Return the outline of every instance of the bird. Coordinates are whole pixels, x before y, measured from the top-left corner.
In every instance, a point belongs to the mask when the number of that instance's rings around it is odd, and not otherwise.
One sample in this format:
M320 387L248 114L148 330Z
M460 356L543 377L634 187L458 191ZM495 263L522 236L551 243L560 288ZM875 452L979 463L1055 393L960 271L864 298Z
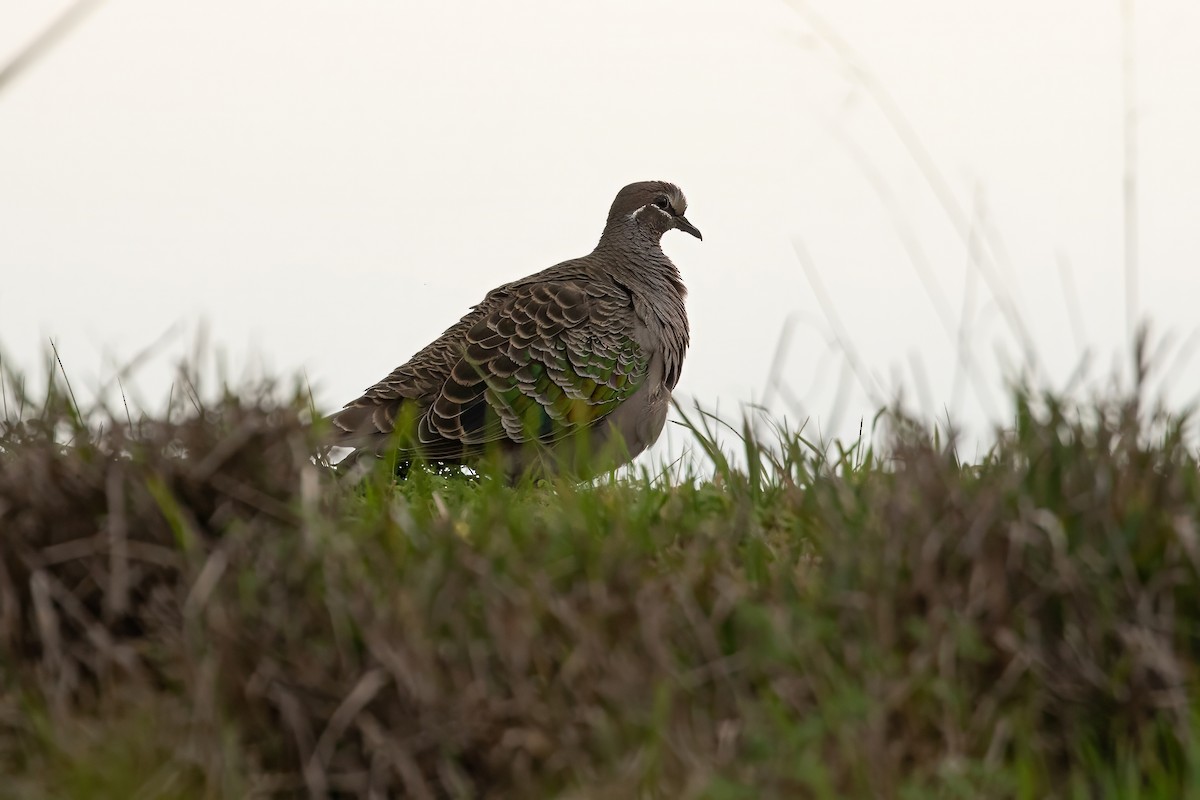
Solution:
M333 446L354 448L339 469L364 457L392 458L401 475L417 462L468 466L497 454L508 475L565 473L587 478L626 464L659 439L691 339L685 304L687 294L680 271L660 247L665 232L679 230L703 240L701 232L686 218L687 200L676 184L662 181L641 181L622 187L613 201L597 245L587 254L494 288L444 333L327 419Z

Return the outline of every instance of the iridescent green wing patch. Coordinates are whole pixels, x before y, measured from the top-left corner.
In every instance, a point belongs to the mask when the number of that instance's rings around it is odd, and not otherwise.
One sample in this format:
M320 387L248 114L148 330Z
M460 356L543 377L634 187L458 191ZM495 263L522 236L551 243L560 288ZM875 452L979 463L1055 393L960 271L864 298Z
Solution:
M641 386L648 372L649 356L633 337L636 322L630 297L618 288L584 287L574 282L554 282L515 288L511 297L477 322L467 333L464 352L423 421L422 436L450 438L469 446L482 446L498 440L550 442L592 425L609 414Z

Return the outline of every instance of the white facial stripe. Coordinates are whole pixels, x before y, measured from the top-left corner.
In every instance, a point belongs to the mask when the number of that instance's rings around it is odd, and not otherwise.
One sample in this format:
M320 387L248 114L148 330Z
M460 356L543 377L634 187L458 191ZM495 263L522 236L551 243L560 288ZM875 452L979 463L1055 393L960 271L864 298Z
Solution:
M643 212L648 209L652 209L666 217L672 217L671 213L659 207L653 203L649 203L637 209L629 215L628 219L635 219Z

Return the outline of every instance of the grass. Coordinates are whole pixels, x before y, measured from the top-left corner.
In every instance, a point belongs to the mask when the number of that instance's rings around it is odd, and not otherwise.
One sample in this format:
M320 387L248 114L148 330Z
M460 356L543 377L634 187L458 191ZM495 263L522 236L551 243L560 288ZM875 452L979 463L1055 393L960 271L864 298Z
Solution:
M337 482L311 460L319 433L305 427L305 401L279 402L270 386L192 403L158 420L79 406L54 384L39 399L18 402L10 379L0 438L0 775L0 796L86 798L287 796L792 798L1200 797L1194 685L1200 657L1200 472L1187 436L1188 417L1148 406L1141 394L1078 402L1027 389L1012 392L1014 425L977 464L963 464L944 436L888 412L874 438L824 449L785 429L737 437L738 457L718 446L708 417L687 419L708 469L667 479L636 475L578 486L559 481L523 486L416 471L400 485L381 470L355 486Z

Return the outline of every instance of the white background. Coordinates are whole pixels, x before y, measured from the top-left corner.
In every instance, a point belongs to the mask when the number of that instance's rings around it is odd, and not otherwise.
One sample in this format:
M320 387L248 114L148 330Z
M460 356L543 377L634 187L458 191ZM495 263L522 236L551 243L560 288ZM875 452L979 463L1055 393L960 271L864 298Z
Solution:
M667 179L683 187L704 241L669 233L664 246L686 276L694 337L679 391L729 416L756 400L826 436L850 432L902 386L910 408L976 426L1006 414L1002 374L1026 368L1061 387L1088 350L1102 379L1126 338L1122 219L1122 15L1117 0L955 0L782 2L387 2L110 0L0 96L0 344L9 363L39 373L48 339L55 339L78 394L87 396L174 325L175 331L131 380L140 403L151 406L168 396L172 362L191 347L200 322L236 377L248 371L306 375L323 409L341 406L437 335L493 286L591 250L615 191L630 180ZM1136 4L1136 56L1140 240L1139 313L1183 342L1195 329L1200 283L1200 5L1191 0ZM0 64L43 28L64 5L46 0L6 0L0 10ZM1167 370L1176 403L1195 396L1197 367L1182 360ZM786 320L794 321L781 369L783 396L766 388ZM913 150L923 150L949 194L940 201ZM1021 355L1009 306L1027 329L1037 360Z

